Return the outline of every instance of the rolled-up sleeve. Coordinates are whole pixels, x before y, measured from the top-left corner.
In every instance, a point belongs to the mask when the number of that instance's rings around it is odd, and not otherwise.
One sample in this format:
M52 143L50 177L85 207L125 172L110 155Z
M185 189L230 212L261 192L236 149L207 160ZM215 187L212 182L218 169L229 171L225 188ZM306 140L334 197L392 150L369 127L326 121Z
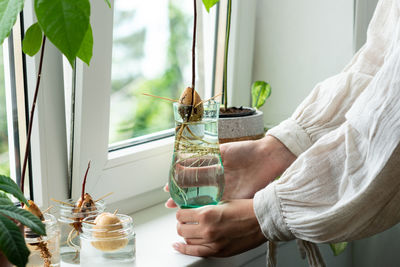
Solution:
M367 237L387 229L400 221L400 166L400 27L393 33L395 40L390 48L382 66L373 79L344 115L344 121L340 126L320 137L311 147L301 154L279 179L257 193L254 199L254 207L256 215L265 236L272 240L286 240L296 238L318 243L348 241Z
M398 8L395 0L384 0L379 2L378 6L370 25L368 32L367 42L353 58L347 67L340 73L320 83L314 88L310 94L298 107L290 118L268 131L268 134L273 136L280 140L292 153L298 156L309 148L318 140L327 133L336 129L345 122L345 115L355 101L370 83L383 64L393 40L398 16Z

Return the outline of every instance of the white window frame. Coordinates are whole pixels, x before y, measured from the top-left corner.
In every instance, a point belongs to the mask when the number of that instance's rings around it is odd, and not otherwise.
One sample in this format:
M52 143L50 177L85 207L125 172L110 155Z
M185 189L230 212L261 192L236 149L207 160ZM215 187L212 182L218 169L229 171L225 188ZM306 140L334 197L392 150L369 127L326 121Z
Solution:
M12 53L13 47L10 46L9 38L12 38L13 34L3 41L3 54L4 70L6 105L7 122L8 136L10 167L10 176L14 181L18 182L20 174L17 170L17 161L20 162L20 156L19 158L20 148L16 144L20 140L19 133L20 129L18 122L14 121L14 117L20 115L16 113L18 113L18 109L16 106L16 93L12 91L12 87L16 84L15 72L15 68L13 69L11 64L10 53Z
M78 198L81 191L81 184L89 161L91 161L91 167L87 184L87 190L96 198L111 192L115 192L106 200L109 208L118 207L121 211L129 213L159 203L168 198L168 194L164 193L161 189L168 180L169 170L173 149L173 136L111 152L108 151L109 118L111 82L113 12L101 1L91 1L91 20L94 38L94 51L90 68L78 59L76 63L75 74L75 93L73 125L72 168L72 198ZM249 29L253 29L255 20L256 0L247 0L246 4L236 1L232 29L232 43L237 42L232 49L232 59L233 72L230 76L237 76L233 82L240 82L238 88L245 84L246 90L240 89L233 97L250 100L250 91L251 69L253 53L254 31ZM202 2L198 1L199 10L203 10ZM71 96L72 85L66 94ZM67 66L66 73L70 73ZM247 71L242 70L247 67Z
M64 199L68 198L68 170L67 147L66 131L65 108L63 78L62 57L59 51L47 39L45 49L43 66L39 92L32 130L31 148L33 190L34 201L40 206L47 207L53 203L49 198ZM32 57L26 56L25 65L27 90L29 103L29 110L32 105L33 95L35 90L40 54L39 52L36 56ZM34 13L33 0L26 0L23 11L24 17L24 26L25 32L36 20Z
M238 106L251 105L251 93L250 89L253 82L253 65L255 37L256 23L256 19L258 0L237 1L233 0L232 5L231 25L228 61L228 78L227 84L228 90L228 100L229 106ZM225 40L223 38L218 40L218 44L216 68L215 91L217 94L222 92L222 85L224 44ZM219 36L225 36L226 18L227 15L226 8L228 0L220 0L219 27Z

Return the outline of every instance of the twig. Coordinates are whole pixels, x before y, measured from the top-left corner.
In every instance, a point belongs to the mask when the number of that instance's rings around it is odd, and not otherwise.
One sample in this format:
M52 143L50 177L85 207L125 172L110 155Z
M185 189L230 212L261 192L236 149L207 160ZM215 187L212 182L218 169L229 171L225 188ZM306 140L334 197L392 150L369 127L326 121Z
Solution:
M146 93L142 93L142 95L148 96L161 99L166 100L172 102L177 102L180 100L169 99L171 98L162 97L154 95L153 95Z
M113 194L115 192L111 192L109 193L108 193L105 195L94 201L95 203Z
M91 224L92 225L96 225L96 223L89 221L83 221L83 223Z
M116 209L113 214L114 215L116 215L118 213L119 209Z
M53 208L53 206L49 206L47 209L42 212L42 213L46 213L47 212L51 209Z
M58 200L57 200L53 198L49 199L54 202L55 202L68 206L75 207L75 205L70 203L65 202Z
M43 62L45 45L46 37L44 34L43 37L41 51L39 65L38 73L35 91L32 105L30 113L28 130L27 137L25 152L22 170L22 173L20 187L20 188L23 194L24 192L24 188L25 176L27 164L28 157L30 149L30 144L32 129L33 122L36 106L39 90L41 77ZM25 204L21 203L22 207Z
M196 105L195 108L196 108L200 105L204 103L208 102L222 95L222 92L212 97L207 100L203 100Z

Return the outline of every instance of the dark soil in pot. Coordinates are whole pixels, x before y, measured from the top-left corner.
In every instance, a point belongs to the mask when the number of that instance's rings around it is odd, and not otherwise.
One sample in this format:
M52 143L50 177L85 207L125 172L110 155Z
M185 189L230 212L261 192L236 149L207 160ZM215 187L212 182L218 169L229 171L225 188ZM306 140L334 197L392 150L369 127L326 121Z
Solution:
M257 111L253 108L247 107L240 106L242 107L230 107L226 109L224 108L220 108L220 113L219 117L221 118L236 117L240 117L252 115Z

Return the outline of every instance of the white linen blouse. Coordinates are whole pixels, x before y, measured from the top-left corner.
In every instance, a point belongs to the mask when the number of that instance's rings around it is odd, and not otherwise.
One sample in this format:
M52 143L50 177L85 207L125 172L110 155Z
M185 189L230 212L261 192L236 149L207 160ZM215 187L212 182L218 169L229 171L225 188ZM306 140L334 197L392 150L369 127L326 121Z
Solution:
M297 156L297 160L285 171L279 180L275 181L254 196L254 209L259 223L266 238L273 241L284 241L296 238L316 243L349 241L370 236L389 228L400 222L400 31L400 0L380 0L368 30L367 42L342 72L318 84L290 118L267 133L277 138L292 152Z

